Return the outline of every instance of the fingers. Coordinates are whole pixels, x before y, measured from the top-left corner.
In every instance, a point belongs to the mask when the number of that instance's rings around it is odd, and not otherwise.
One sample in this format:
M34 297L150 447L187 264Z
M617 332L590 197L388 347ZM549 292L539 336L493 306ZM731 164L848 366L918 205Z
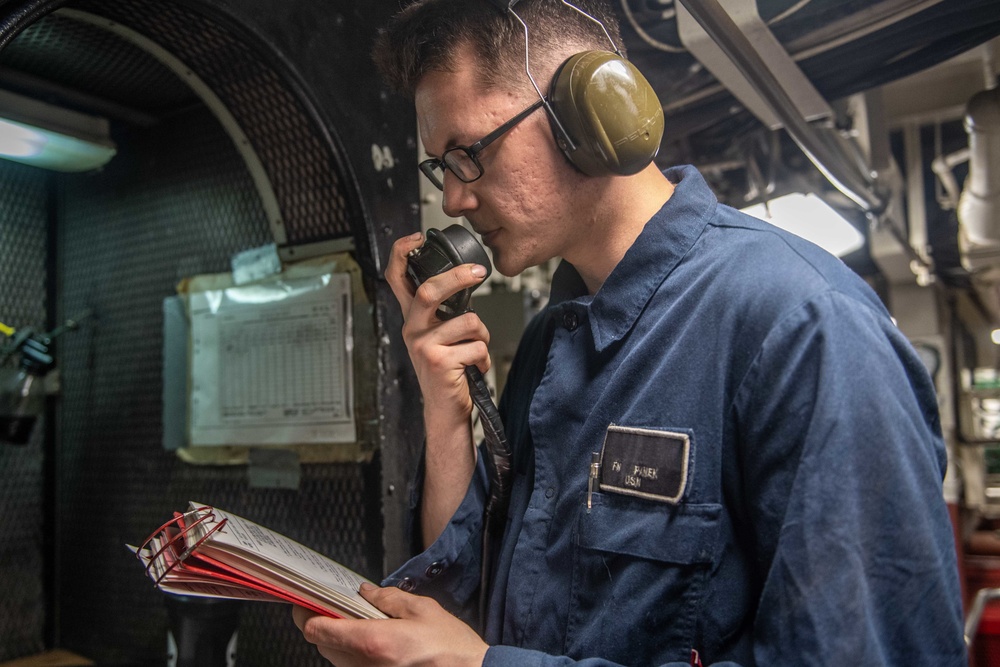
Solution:
M451 371L461 371L465 366L475 365L485 372L489 369L489 357L488 344L491 336L484 323L473 313L467 313L454 319L429 325L420 323L415 319L405 323L403 329L403 337L418 374L425 371L436 374Z
M419 298L419 308L417 314L423 313L425 318L434 315L441 303L460 291L479 285L488 273L485 267L473 264L461 265L427 280L418 289L412 282L407 274L407 258L410 252L422 245L424 238L421 232L399 239L394 243L385 273L385 277L402 309L404 319L409 319L415 296Z
M414 595L395 588L379 588L373 585L362 586L361 595L392 617L386 620L331 619L296 607L293 617L305 640L315 646L323 657L339 667L382 667L421 664L481 665L488 647L473 630L430 598Z
M421 246L424 241L423 234L419 232L399 239L393 245L385 273L385 277L402 309L404 316L409 309L415 287L406 274L407 256L411 251Z
M367 636L372 630L371 625L372 621L364 621L318 617L312 617L306 622L301 631L305 641L316 646L322 655L335 664L354 663L358 661L341 659L344 656L356 656L366 651Z
M294 604L292 608L293 621L306 641L314 645L320 654L333 665L341 665L345 667L354 664L353 657L348 653L343 652L336 630L340 629L333 623L340 623L344 620L328 618Z
M367 622L353 619L343 619L326 617L299 606L293 605L293 620L307 642L320 646L324 646L334 650L352 649L351 642L356 635L356 631L367 626Z
M458 346L464 343L479 341L486 345L490 339L490 333L480 318L474 313L466 313L457 317L441 322L436 320L432 323L421 322L416 317L404 323L402 331L405 342L412 352L423 346Z
M305 619L300 630L305 641L315 646L321 655L333 664L342 667L385 665L403 665L399 658L404 655L410 642L405 627L397 626L395 630L384 621L349 619L336 619L313 615Z
M486 267L470 264L461 265L427 279L418 288L413 285L407 273L407 256L425 240L421 234L416 234L396 240L385 275L401 307L404 321L402 335L424 396L435 396L435 409L450 423L458 423L466 420L472 409L465 373L465 367L474 366L485 374L491 368L488 347L489 333L482 321L474 314L468 313L443 321L437 313L442 303L457 293L477 286L486 278Z
M442 303L454 295L466 289L478 286L486 276L486 270L484 266L473 264L464 264L427 279L414 293L408 317L423 317L427 321L440 319L437 312Z
M297 628L302 631L305 624L308 619L317 614L297 605L293 605L292 608L293 616L293 620Z
M361 584L360 595L370 602L379 609L391 617L399 619L415 618L433 611L432 607L441 607L430 598L409 593L395 587L380 587L369 584Z

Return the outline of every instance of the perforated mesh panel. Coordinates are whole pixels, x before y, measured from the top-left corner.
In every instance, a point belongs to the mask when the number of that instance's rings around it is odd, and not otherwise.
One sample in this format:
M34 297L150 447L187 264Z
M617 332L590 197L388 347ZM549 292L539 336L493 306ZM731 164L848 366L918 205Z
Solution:
M43 442L44 422L36 425L30 442L24 446L0 445L0 596L0 661L41 650L43 643L44 609L43 576ZM45 172L7 162L0 162L0 258L0 322L19 328L28 326L44 332L46 323L46 281L48 200L47 178ZM5 367L12 367L15 359L11 359Z
M263 162L278 201L289 246L351 236L348 206L340 176L326 142L301 103L271 67L264 63L252 48L208 17L197 16L177 5L160 2L94 0L73 6L115 20L149 37L172 53L183 55L182 59L219 97L234 116Z
M54 609L43 619L42 489L40 447L17 454L0 450L0 500L20 511L16 521L0 512L10 541L0 547L0 659L39 651L46 620L56 627L56 643L105 664L150 665L165 664L167 617L163 594L154 589L124 545L137 542L190 499L213 503L275 529L377 580L382 566L379 463L305 466L298 491L249 489L244 468L187 466L161 448L161 395L162 299L175 293L176 282L194 274L227 271L232 254L273 240L257 192L229 136L173 75L115 34L60 16L47 16L28 29L0 55L0 64L163 118L158 125L144 129L116 122L113 129L120 152L102 172L57 177L58 206L47 208L41 181L33 187L17 180L35 172L26 168L4 182L0 208L35 201L36 211L9 216L36 225L31 248L0 241L0 257L10 247L16 256L0 273L0 309L9 307L22 321L0 310L0 322L44 324L46 219L57 217L59 319L94 310L95 318L62 341L57 354L63 382L57 427ZM72 6L129 26L182 59L217 94L250 139L271 181L291 245L352 236L351 220L360 221L329 143L296 95L251 47L210 19L174 3L99 0ZM239 666L326 664L295 630L287 605L248 604L241 610ZM5 268L27 262L36 274L20 283ZM9 230L8 217L0 218L0 236Z
M167 112L196 101L194 93L163 65L151 56L127 43L112 33L92 25L51 14L30 25L0 53L0 62L4 67L62 86L148 113Z
M167 126L130 136L122 152L99 176L67 179L63 208L62 250L63 311L91 308L98 314L95 325L67 339L63 351L64 385L59 490L62 644L101 661L152 664L163 656L167 618L162 594L153 588L123 544L137 542L190 499L214 504L269 526L377 579L379 516L370 514L365 495L377 494L377 484L365 481L371 467L319 465L306 467L299 492L248 489L244 467L194 467L161 450L161 304L184 275L226 271L232 253L268 242L269 231L250 179L226 135L205 110L178 118ZM243 608L239 652L240 665L322 664L291 623L289 607L254 604ZM100 520L94 515L109 512L115 520Z

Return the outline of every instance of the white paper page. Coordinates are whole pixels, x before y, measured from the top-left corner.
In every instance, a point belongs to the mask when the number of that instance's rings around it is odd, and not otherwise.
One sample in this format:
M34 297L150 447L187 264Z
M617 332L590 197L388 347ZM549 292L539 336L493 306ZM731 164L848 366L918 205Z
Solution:
M225 599L270 602L289 603L285 600L254 589L235 586L225 586L200 582L174 582L168 583L162 582L158 587L165 592L174 594Z
M273 583L287 582L296 588L317 595L338 599L349 609L354 609L359 616L371 618L386 618L384 614L362 598L358 592L361 583L370 581L357 573L305 546L262 526L217 508L211 508L213 516L192 528L190 540L196 542L222 520L227 520L223 528L214 532L201 548L204 553ZM191 509L208 508L202 503L190 502ZM225 555L240 554L235 558Z
M155 583L159 578L158 588L163 592L215 598L287 603L292 603L280 597L245 585L217 580L208 575L192 573L182 567L175 568L160 577L171 561L169 549L159 554L149 569L149 576ZM306 590L300 591L289 591L318 607L338 616L345 616L345 610L326 599L320 598ZM162 541L154 539L154 548L141 551L131 545L126 545L132 552L138 555L141 562L148 566L152 559L152 554L159 551ZM361 618L370 617L363 613L354 613Z
M191 351L190 440L192 445L307 444L355 441L356 437L353 404L353 387L350 276L343 272L308 278L300 278L191 293L189 299L191 319Z

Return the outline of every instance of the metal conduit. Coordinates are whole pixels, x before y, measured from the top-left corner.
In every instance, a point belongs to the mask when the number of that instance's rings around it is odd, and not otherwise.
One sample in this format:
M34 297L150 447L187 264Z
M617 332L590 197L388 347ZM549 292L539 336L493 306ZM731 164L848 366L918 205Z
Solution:
M967 647L971 647L977 634L978 628L987 603L993 600L1000 598L1000 588L985 588L978 591L968 615L964 627L964 637Z
M867 212L878 215L885 209L887 201L876 189L871 174L860 169L851 158L846 142L834 129L813 126L798 113L793 102L752 45L717 0L679 0L692 16L712 38L779 118L791 137L810 160L833 185Z

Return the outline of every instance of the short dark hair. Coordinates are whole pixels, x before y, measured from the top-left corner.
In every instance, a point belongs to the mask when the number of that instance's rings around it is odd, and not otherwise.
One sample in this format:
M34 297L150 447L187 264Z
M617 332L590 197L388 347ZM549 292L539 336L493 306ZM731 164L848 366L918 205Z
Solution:
M487 0L415 0L393 17L377 37L373 52L375 62L385 82L399 92L412 96L420 79L429 71L454 71L454 55L465 46L470 47L477 57L484 89L514 89L529 83L524 71L524 27L508 12L504 12ZM572 46L579 50L597 49L612 50L601 26L557 0L520 0L513 9L528 26L532 73L542 91L546 93L549 82L538 80L535 67L546 64L546 54L560 47ZM572 5L600 21L624 56L617 18L604 0L570 0Z

